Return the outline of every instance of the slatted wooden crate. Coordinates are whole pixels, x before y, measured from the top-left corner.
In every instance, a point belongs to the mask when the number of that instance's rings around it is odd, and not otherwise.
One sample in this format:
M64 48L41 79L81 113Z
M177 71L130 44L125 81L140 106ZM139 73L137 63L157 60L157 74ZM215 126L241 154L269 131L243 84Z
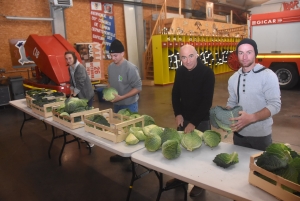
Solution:
M27 107L31 108L32 100L35 100L33 98L27 95L26 95L25 99L26 97L26 101Z
M57 102L56 102L45 104L41 107L33 103L31 103L31 108L33 112L37 114L46 118L51 117L53 115L52 110L53 107L56 106L62 105L64 102L64 98L59 98Z
M95 108L93 109L80 112L70 114L70 116L60 116L60 115L55 109L59 106L54 106L52 109L52 116L53 120L71 129L75 129L77 128L84 127L83 117L88 114L93 113L99 111L99 108ZM81 119L78 121L75 120L79 118Z
M144 127L144 117L142 116L134 119L130 119L128 116L120 115L122 114L113 113L112 109L106 109L108 110L103 110L93 113L84 116L85 127L85 131L89 132L98 136L109 140L115 143L121 142L125 140L125 139L129 133L129 128L139 126ZM110 124L110 127L88 120L93 116L98 114L104 116Z
M266 170L258 166L257 166L255 162L257 157L261 155L263 153L259 153L254 155L250 157L250 168L249 179L249 183L273 195L279 199L281 200L288 201L300 201L300 197L290 192L285 189L281 187L285 186L297 192L297 191L300 192L300 185L285 179ZM260 177L255 173L258 173L276 182L276 184L274 184Z
M28 95L27 90L26 93L26 97L25 95L27 107L31 108L32 101L35 99L33 98L32 97ZM48 96L52 98L53 97L54 97L58 100L62 98L65 98L66 97L65 93L63 96ZM49 94L53 93L53 90L47 90L49 91L44 91L40 93L45 93Z

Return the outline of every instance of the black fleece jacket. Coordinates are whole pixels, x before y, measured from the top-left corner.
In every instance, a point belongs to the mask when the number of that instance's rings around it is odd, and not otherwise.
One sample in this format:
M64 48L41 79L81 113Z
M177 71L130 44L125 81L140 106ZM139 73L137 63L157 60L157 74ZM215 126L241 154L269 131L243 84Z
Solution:
M172 91L172 104L175 116L182 115L185 121L188 121L197 127L201 121L209 120L209 111L212 105L213 95L214 91L215 77L213 71L209 67L205 66L199 58L197 60L197 66L193 70L189 71L186 67L182 66L179 67L176 72L175 79Z

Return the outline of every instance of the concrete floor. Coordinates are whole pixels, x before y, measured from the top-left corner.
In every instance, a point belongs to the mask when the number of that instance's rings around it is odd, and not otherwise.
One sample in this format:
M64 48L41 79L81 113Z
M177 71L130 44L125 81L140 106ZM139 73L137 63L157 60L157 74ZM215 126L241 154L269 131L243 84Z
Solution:
M113 201L126 200L127 192L131 176L130 172L126 171L130 160L119 163L111 163L108 158L114 154L98 147L93 147L91 155L83 144L79 150L76 143L68 144L65 149L62 159L62 166L58 166L58 158L62 143L62 139L57 139L54 143L51 152L52 159L48 158L47 152L52 135L50 127L46 130L42 122L37 120L26 122L23 131L23 138L18 134L23 118L23 113L10 106L1 106L0 111L0 201L7 201L27 200L34 201L54 201L58 200L71 201L83 200L106 201ZM300 85L291 90L282 91L282 111L274 117L273 136L273 141L289 143L295 151L300 152ZM144 86L139 103L139 113L153 116L159 126L166 127L175 127L175 123L171 105L171 92L172 86L158 87ZM130 201L154 201L158 191L158 180L153 172L134 183ZM227 90L227 81L231 73L216 76L215 92L213 106L220 105L224 106L228 97ZM188 197L188 201L224 201L231 200L208 191L196 198ZM161 201L183 200L183 190L179 188L162 193ZM111 102L99 103L95 95L94 107L102 109L111 108ZM232 144L232 136L230 136L225 141ZM164 182L171 178L165 174ZM189 185L189 192L193 185ZM217 130L223 135L223 131Z

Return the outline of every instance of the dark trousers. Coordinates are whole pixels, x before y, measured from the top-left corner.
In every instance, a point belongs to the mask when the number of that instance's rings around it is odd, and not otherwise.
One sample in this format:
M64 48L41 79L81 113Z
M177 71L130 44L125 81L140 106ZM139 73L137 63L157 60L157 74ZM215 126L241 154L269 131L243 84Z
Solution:
M260 137L251 137L243 136L239 134L236 132L234 132L233 141L235 145L237 145L250 148L256 149L260 150L265 151L267 147L271 144L272 144L272 136L271 134L266 136Z
M207 130L210 130L211 129L211 125L209 120L205 121L203 121L199 123L199 125L194 128L200 131L203 132ZM181 126L176 129L179 131L184 131L184 128L189 124L187 123L191 123L188 121L184 121L183 123L183 127L181 127Z
M90 108L91 107L93 106L94 96L89 100L88 100L87 104Z

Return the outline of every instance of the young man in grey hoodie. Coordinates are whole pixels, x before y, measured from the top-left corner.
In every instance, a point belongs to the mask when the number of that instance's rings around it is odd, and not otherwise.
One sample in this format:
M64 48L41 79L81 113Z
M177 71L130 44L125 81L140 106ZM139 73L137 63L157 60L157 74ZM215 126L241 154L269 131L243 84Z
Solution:
M228 85L229 97L227 103L228 109L238 105L242 106L243 110L240 113L240 117L230 119L237 121L230 126L234 132L233 140L233 144L260 150L265 150L272 142L272 127L273 121L272 116L278 113L281 108L281 94L278 79L275 73L271 70L259 64L255 63L255 59L258 53L257 45L255 41L246 37L240 41L237 46L236 51L241 68L229 78Z

